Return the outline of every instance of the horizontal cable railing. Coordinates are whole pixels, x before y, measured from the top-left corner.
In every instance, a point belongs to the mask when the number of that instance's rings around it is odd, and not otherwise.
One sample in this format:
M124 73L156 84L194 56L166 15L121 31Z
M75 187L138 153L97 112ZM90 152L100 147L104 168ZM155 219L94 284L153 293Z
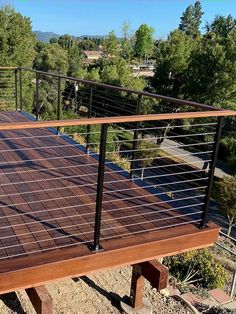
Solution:
M94 251L100 251L103 241L148 232L159 231L166 228L179 227L191 224L202 228L207 226L207 216L214 172L224 116L236 115L235 111L219 110L209 106L172 98L49 73L22 68L12 69L15 81L15 105L18 112L11 115L2 115L0 127L0 252L0 259L18 257L77 245L86 244Z
M143 116L149 123L149 128L143 123L131 129L125 124L128 119L139 120L139 116L123 117L126 122L116 123L116 117L102 118L110 122L100 125L100 118L81 119L73 120L74 126L83 125L87 128L86 122L90 122L90 133L75 128L75 133L65 127L73 121L31 121L4 123L0 125L0 144L1 148L0 163L1 190L0 195L0 238L2 245L0 249L0 259L23 256L40 252L46 252L53 249L70 247L75 245L86 244L96 251L101 248L102 241L148 232L194 224L204 227L207 222L207 201L209 197L209 187L215 159L217 139L222 118L212 117L208 124L202 121L202 112L193 113L201 118L192 119L188 134L182 135L180 131L186 126L182 118L176 112L172 130L176 134L160 140L165 129L154 126L156 121ZM167 149L176 149L176 154L170 154ZM186 138L192 138L191 143L185 143ZM85 142L89 137L89 143Z

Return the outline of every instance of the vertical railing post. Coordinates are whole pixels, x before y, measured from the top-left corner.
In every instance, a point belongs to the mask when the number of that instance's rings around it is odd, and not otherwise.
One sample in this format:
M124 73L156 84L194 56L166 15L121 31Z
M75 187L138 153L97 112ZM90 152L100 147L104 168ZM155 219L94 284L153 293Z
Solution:
M19 90L20 94L20 112L22 111L23 107L23 103L22 88L22 70L23 69L19 68L19 83L20 87L19 85L20 92Z
M94 242L92 246L92 251L97 251L101 249L100 242L100 232L101 224L102 206L103 194L104 176L105 162L106 154L107 134L108 128L108 124L103 124L101 127L100 149L99 158L98 175L97 186L96 207L95 221L94 236Z
M214 139L213 151L210 164L209 165L209 175L207 184L206 193L204 199L202 218L200 224L200 228L205 228L207 224L208 220L208 215L210 200L210 198L212 190L214 178L214 173L215 171L218 154L223 125L223 123L224 117L219 117L216 132Z
M86 146L86 153L89 154L90 142L91 138L90 133L91 135L91 125L87 125L87 129ZM90 89L89 103L88 110L88 118L91 118L92 113L92 109L93 93L93 86L91 86Z
M135 160L134 161L137 152L138 144L138 135L139 133L137 129L138 129L140 123L138 121L136 124L135 122L135 127L133 139L132 154L131 166L130 171L130 177L132 180L134 170L135 168L136 163ZM141 107L141 99L142 95L139 95L138 97L136 109L136 115L140 115Z
M57 101L58 99L57 104L57 120L60 120L61 118L61 77L58 77L58 96ZM60 129L60 127L57 127L57 134L59 133Z
M36 121L38 121L39 117L39 89L40 79L39 74L40 73L36 72L36 97L35 95L36 109L35 107L36 111Z
M15 108L17 112L18 109L18 69L17 67L14 71L15 79Z

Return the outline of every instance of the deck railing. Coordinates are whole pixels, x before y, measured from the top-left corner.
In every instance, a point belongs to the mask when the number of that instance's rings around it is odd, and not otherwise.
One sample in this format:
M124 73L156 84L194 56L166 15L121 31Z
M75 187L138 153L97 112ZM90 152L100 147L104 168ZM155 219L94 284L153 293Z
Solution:
M207 227L209 203L221 134L225 116L236 116L235 112L228 110L220 110L209 106L140 91L136 91L29 69L17 68L15 72L15 104L18 111L29 111L32 121L4 123L0 124L1 160L0 165L1 175L12 176L11 182L3 183L3 191L1 197L22 196L29 191L7 193L10 184L24 186L27 182L20 177L27 172L31 177L28 184L32 181L35 174L46 174L40 179L43 187L33 193L48 192L46 182L54 182L55 192L64 187L57 187L56 182L67 180L66 185L80 190L79 194L49 199L56 202L64 198L72 202L65 210L71 210L71 223L62 230L76 226L84 230L79 234L70 233L62 236L73 238L84 236L78 243L88 243L95 252L101 248L101 240L115 238L189 224L194 224L202 228ZM32 104L28 104L24 94L30 89L22 84L28 80L33 90L31 96ZM52 103L51 112L55 120L50 121L44 108L46 100L48 105ZM87 199L83 205L73 204L72 200L78 196ZM44 211L54 213L58 210L64 211L57 206ZM11 201L11 207L24 206L21 202ZM46 228L54 231L62 228L58 224ZM52 220L39 218L38 222L48 224ZM91 212L83 212L84 206L90 206ZM30 149L36 157L26 157ZM36 75L35 79L31 76L23 77L24 73ZM83 221L81 225L75 222L77 217ZM80 213L73 211L78 207L82 208ZM27 214L22 212L13 217L23 216ZM85 230L89 224L92 230ZM34 132L42 129L42 134ZM70 90L75 87L73 96ZM53 88L51 96L49 87ZM40 214L33 211L32 215ZM42 155L38 158L36 152Z

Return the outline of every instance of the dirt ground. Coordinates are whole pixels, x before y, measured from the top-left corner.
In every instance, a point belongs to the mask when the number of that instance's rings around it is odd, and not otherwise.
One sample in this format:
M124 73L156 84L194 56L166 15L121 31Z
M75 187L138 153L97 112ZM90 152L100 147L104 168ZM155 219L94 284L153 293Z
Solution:
M121 313L119 305L122 297L129 295L131 276L131 267L123 267L98 273L88 276L60 281L46 285L46 286L54 301L54 314L93 314L98 313L100 314ZM20 314L36 314L24 290L16 293L11 293L6 295L0 296L0 314L11 314L15 313ZM167 299L163 297L146 282L145 285L145 298L149 300L153 305L154 313L163 314L189 314L189 311L179 303L170 298Z

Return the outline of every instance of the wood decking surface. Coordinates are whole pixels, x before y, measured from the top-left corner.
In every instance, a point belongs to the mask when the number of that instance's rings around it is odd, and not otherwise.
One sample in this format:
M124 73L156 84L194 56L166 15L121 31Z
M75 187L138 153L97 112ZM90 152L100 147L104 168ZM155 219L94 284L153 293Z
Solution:
M89 156L76 145L72 145L61 136L57 136L47 129L29 129L14 131L0 131L0 138L0 260L9 259L51 251L91 242L93 238L95 214L96 190L98 163L95 157ZM105 172L105 183L104 187L101 232L101 239L109 239L120 238L139 233L157 230L173 224L183 224L188 221L190 217L177 217L182 214L176 210L166 211L171 208L170 204L164 202L159 198L130 180L126 180L122 175L106 167ZM23 114L17 112L13 113L0 113L0 122L23 122L28 120ZM111 192L125 189L125 191Z

